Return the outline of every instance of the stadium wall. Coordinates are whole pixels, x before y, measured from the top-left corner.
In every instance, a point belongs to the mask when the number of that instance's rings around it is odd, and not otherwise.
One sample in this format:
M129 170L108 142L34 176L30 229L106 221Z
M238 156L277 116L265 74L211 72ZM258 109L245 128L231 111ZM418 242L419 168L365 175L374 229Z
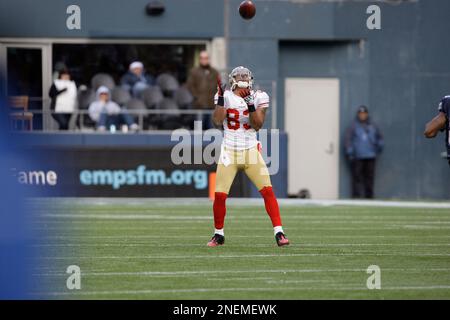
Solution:
M193 147L189 158L190 164L175 165L172 160L172 151L175 146L187 142L186 138L179 140L172 138L171 134L162 132L155 134L101 134L53 133L21 134L15 135L17 143L30 153L48 160L37 163L29 163L25 166L17 164L12 174L27 188L46 196L85 197L209 197L214 189L214 180L211 176L215 170L215 164L196 163L195 158L195 148L202 147L203 153L210 142L206 140ZM262 153L270 167L278 168L271 178L277 197L287 197L287 134L279 133L279 159L275 158L272 153L272 138L262 139ZM260 197L259 193L242 171L236 178L230 192L232 197ZM190 141L202 141L203 136L189 136ZM220 149L221 140L211 142ZM146 177L137 178L138 173Z
M442 136L432 140L423 139L423 124L435 114L440 97L449 94L450 74L450 61L447 56L450 49L450 42L446 40L450 29L450 21L447 16L450 9L450 2L446 0L380 1L375 2L381 8L382 30L370 30L366 28L367 8L374 1L255 1L258 7L257 18L250 23L241 19L234 11L241 0L229 0L231 11L229 19L224 15L224 2L203 0L166 0L166 13L159 17L147 17L144 8L148 0L135 0L132 6L119 0L75 1L82 11L82 30L69 30L65 27L66 7L74 2L53 0L42 2L38 8L33 0L18 0L0 3L0 37L17 38L103 38L210 39L224 37L229 39L228 67L244 64L255 70L255 78L278 82L278 128L284 129L283 94L283 82L286 75L335 76L341 79L340 124L341 138L346 127L354 117L354 111L359 104L368 104L372 116L385 134L386 147L377 167L376 195L383 198L422 198L448 199L450 192L450 170L439 154L445 149ZM345 198L350 195L349 172L341 152L339 197ZM316 57L318 50L327 52L324 57Z

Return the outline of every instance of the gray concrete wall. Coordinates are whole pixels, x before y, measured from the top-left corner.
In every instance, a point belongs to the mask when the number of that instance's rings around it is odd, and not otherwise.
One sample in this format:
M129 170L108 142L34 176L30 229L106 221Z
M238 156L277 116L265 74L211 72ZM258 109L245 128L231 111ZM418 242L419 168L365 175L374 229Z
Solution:
M386 198L425 198L448 199L450 195L450 170L447 163L438 156L445 149L442 135L433 140L425 140L422 135L424 123L436 113L437 105L442 96L450 93L450 38L449 0L376 1L257 1L257 17L250 21L244 21L237 15L237 7L241 0L230 0L229 34L229 66L247 65L254 70L256 79L278 82L278 126L283 129L283 79L288 76L335 76L341 79L341 128L342 132L352 119L357 106L363 102L371 108L372 116L385 134L386 149L379 161L376 192L378 196ZM79 0L74 2L82 7L82 30L70 31L65 28L65 8L74 1L49 0L37 2L33 0L0 1L0 37L54 37L208 39L224 36L224 2L217 0L165 0L167 11L162 17L147 17L144 10L146 0L125 1L121 0ZM371 31L366 28L366 7L376 2L382 9L382 30ZM340 197L349 197L348 169L341 156L340 178Z
M220 1L190 0L164 0L166 11L164 15L155 17L148 17L145 12L145 6L150 1L144 0L78 0L74 1L66 0L14 0L14 1L0 1L0 37L94 37L102 38L106 37L117 38L207 38L223 33L223 7ZM67 30L66 25L66 8L73 4L77 5L81 8L82 30Z

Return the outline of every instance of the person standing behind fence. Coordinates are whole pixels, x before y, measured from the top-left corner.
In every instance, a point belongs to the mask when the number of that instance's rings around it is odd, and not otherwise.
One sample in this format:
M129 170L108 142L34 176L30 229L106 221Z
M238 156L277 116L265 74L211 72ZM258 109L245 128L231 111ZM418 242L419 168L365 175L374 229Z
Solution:
M210 65L210 60L208 52L204 50L200 52L199 59L199 66L191 69L187 81L187 87L193 96L194 97L193 106L195 109L211 110L215 109L214 96L217 91L217 80L219 77L219 72ZM211 127L211 116L208 114L203 117L203 126L206 130Z
M75 110L77 102L77 90L75 82L71 80L70 73L66 70L61 70L59 73L58 79L54 80L54 81L49 91L49 95L51 99L51 103L50 107L52 112L52 116L59 125L59 130L69 130L69 123L72 115Z
M359 106L356 118L346 132L345 143L346 155L350 162L352 174L352 194L353 198L365 198L372 199L374 195L375 166L377 157L382 151L384 144L383 136L377 126L370 120L367 106Z

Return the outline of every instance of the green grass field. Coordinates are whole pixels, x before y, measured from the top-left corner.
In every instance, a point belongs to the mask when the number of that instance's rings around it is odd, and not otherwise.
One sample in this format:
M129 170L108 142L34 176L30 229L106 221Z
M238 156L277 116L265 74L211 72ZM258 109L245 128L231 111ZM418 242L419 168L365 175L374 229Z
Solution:
M36 228L47 234L37 246L45 250L38 270L39 278L50 285L50 298L115 299L435 299L450 299L450 209L323 206L281 206L285 231L293 244L287 247L278 248L275 243L271 224L262 204L257 206L229 204L225 226L226 246L214 248L205 247L212 234L213 221L210 202L204 200L183 202L159 201L107 200L86 202L81 199L75 201L39 200L38 206L44 215L35 221ZM66 267L77 264L81 269L82 290L70 291L66 288ZM381 268L381 290L367 290L367 267L376 264Z

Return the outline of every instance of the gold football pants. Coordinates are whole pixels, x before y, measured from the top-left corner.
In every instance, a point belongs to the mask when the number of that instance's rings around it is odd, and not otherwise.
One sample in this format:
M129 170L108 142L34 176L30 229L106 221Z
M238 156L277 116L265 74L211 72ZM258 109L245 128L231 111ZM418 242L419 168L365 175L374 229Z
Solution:
M256 187L258 191L266 187L271 186L271 182L269 172L265 162L261 154L258 149L258 145L252 148L243 150L235 150L223 148L221 152L226 152L226 154L221 154L218 163L216 173L216 183L215 192L220 192L228 194L231 186L238 171L239 170L243 170L248 177Z

